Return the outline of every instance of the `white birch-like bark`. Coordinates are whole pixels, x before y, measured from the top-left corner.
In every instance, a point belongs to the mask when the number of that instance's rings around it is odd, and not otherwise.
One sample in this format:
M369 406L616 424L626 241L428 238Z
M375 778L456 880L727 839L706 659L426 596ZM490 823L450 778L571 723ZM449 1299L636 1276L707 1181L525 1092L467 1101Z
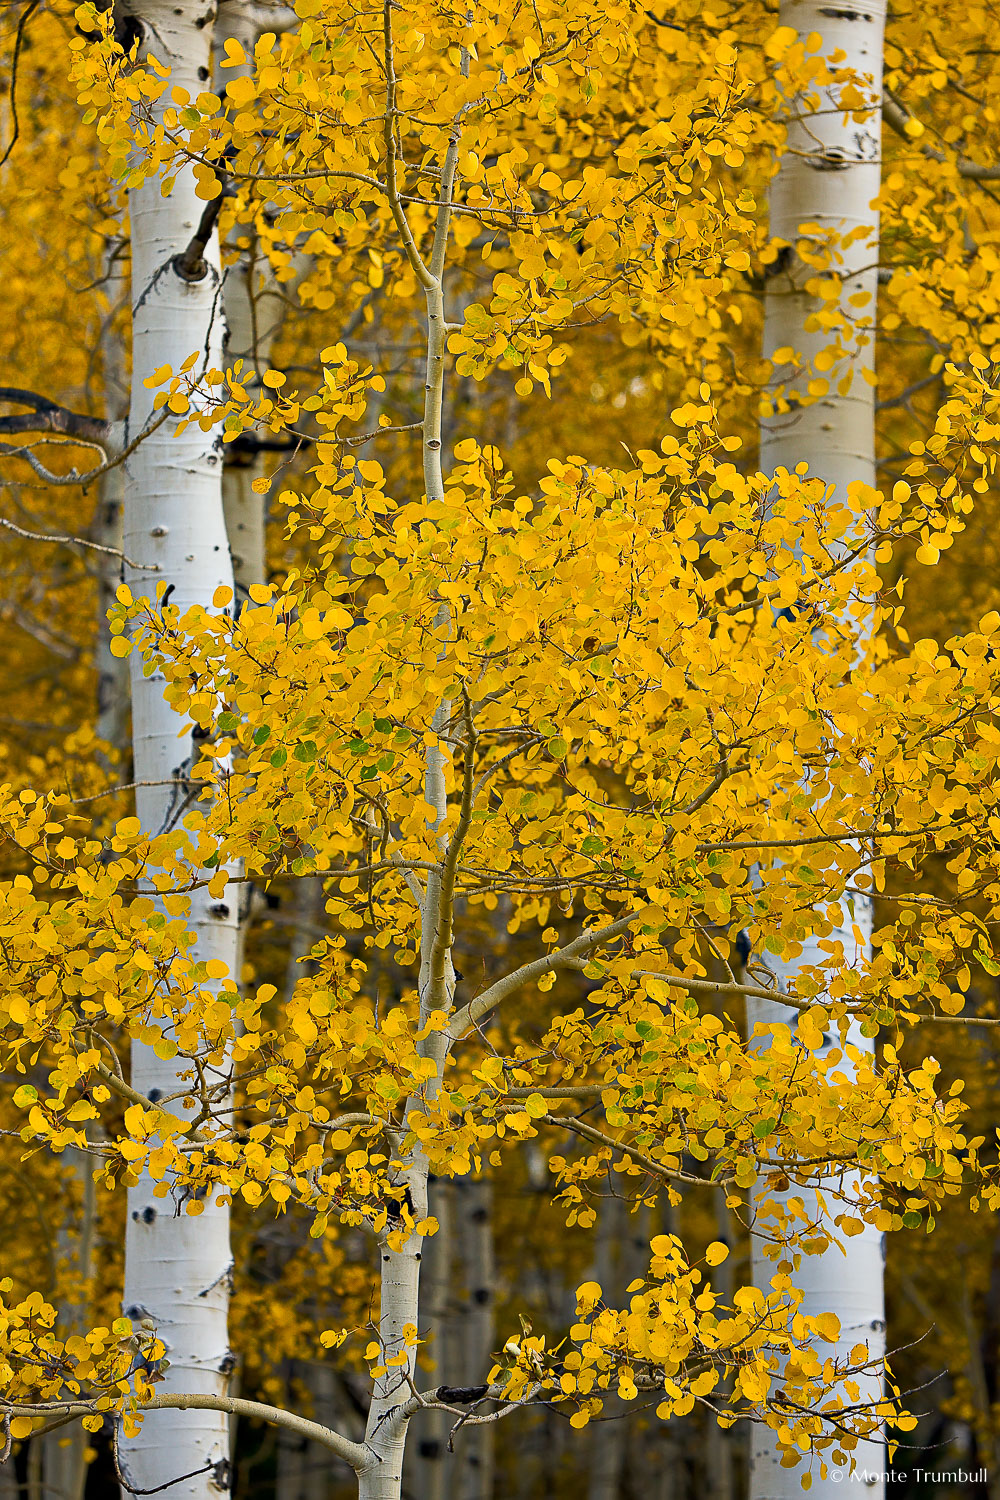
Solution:
M226 1331L230 1274L229 1209L208 1193L197 1217L185 1213L186 1204L154 1195L153 1183L146 1177L128 1191L124 1309L134 1323L152 1325L166 1345L168 1365L157 1392L223 1396L231 1364ZM170 603L182 612L193 604L210 605L216 588L234 584L222 508L220 447L194 423L179 437L169 421L147 436L127 462L125 476L125 554L157 565L157 571L126 570L134 597L154 597L157 583L171 587ZM136 435L148 421L153 397L143 381L163 363L176 369L197 350L210 368L222 362L223 316L217 240L214 233L203 254L208 273L199 281L184 280L175 263L193 237L205 205L196 197L193 176L183 170L166 198L155 180L131 192L133 366L129 432ZM229 1426L224 1412L159 1410L145 1415L140 1435L121 1444L129 1482L138 1489L171 1483L173 1500L215 1500L229 1489ZM190 734L179 739L180 720L164 700L162 677L143 675L141 657L131 656L134 770L139 786L136 809L143 827L155 833L182 815L184 788L160 784L188 776L199 744ZM143 31L143 45L171 69L171 83L198 95L207 76L214 11L212 0L133 0L132 12ZM198 960L221 959L232 975L237 964L237 916L235 899L215 899L202 889L191 898L190 922ZM132 1043L131 1086L155 1102L185 1086L183 1057L164 1062L148 1044ZM186 1113L179 1100L171 1112Z
M239 359L260 378L271 365L272 351L287 314L289 294L309 263L307 256L293 256L294 277L279 284L266 255L258 242L227 271L224 298L226 325L225 358L229 366ZM253 482L264 473L261 454L236 456L227 446L223 485L223 505L232 556L238 603L245 601L250 585L266 580L266 496L253 490ZM294 10L280 3L268 4L253 0L220 0L216 37L216 92L223 97L227 82L253 73L255 45L262 31L277 31L295 24ZM225 40L230 38L241 46L246 61L224 69L219 66Z
M458 134L452 136L442 166L440 205L429 265L419 262L396 192L394 146L391 131L387 133L389 198L425 294L426 326L425 388L422 431L424 489L428 500L443 500L445 494L441 458L446 333L443 284L452 191L458 158ZM426 751L424 797L432 813L428 821L437 838L439 864L428 876L422 904L421 943L418 985L422 1026L434 1011L452 1011L456 977L452 960L452 897L444 876L449 842L441 830L447 814L446 754L435 743ZM359 1500L400 1500L408 1416L403 1415L415 1371L415 1349L409 1348L406 1365L375 1379L364 1443L373 1460L359 1469ZM379 1335L386 1361L407 1350L406 1329L418 1327L420 1274L423 1239L413 1232L401 1248L392 1248L384 1231L379 1240L380 1280ZM416 1145L402 1164L398 1185L407 1192L415 1223L427 1217L429 1164L425 1152ZM446 1034L434 1033L419 1045L436 1070L419 1093L408 1099L405 1123L439 1093L449 1044ZM388 119L395 107L390 3L386 0L384 22ZM450 722L452 705L442 700L432 717L431 732L440 736ZM449 625L448 607L442 602L436 622L440 628Z
M285 310L265 257L256 267L246 254L227 273L224 296L226 326L225 359L229 366L239 357L259 374L269 366L272 346ZM257 456L236 456L226 447L223 480L223 506L232 559L238 604L246 599L249 587L266 579L266 551L265 546L266 498L252 489L253 483L264 467ZM242 0L221 0L217 28L215 91L223 95L227 81L253 72L254 49L262 26L260 8ZM242 47L246 61L223 71L218 67L224 41L230 37Z
M840 50L843 66L868 80L873 113L861 124L839 110L829 95L813 113L799 100L789 101L788 146L771 187L770 230L794 247L802 224L816 224L841 238L856 228L870 230L840 252L841 309L855 325L832 369L824 372L830 388L825 396L764 420L761 433L761 466L766 474L804 462L846 501L849 482L875 483L873 370L878 248L878 215L871 205L880 189L880 106L885 0L839 0L835 8L818 0L781 0L780 21L803 37L818 32L825 57ZM793 1281L804 1291L804 1313L833 1312L840 1320L842 1333L838 1345L822 1344L822 1355L846 1358L854 1344L866 1343L873 1359L884 1356L883 1239L875 1229L869 1229L818 1256L803 1255ZM770 278L765 314L764 353L788 346L803 357L802 372L778 368L774 378L790 391L806 387L816 355L830 344L829 333L806 326L818 305L802 288L811 274L791 249L784 267ZM752 1443L750 1500L799 1500L800 1469L782 1467L769 1429L756 1425ZM861 961L870 953L871 903L855 898L852 911L846 898L841 901L843 921L829 936ZM882 1444L869 1441L855 1452L866 1496L878 1497L885 1487L876 1476L886 1468ZM795 1022L785 1006L749 999L747 1025ZM813 938L793 965L771 962L781 983L791 978L799 965L823 964L824 955ZM755 1234L752 1253L754 1281L766 1292L776 1268ZM833 1500L843 1486L813 1472L811 1493L819 1500ZM793 1187L787 1195L803 1198L808 1216L819 1213L815 1195ZM862 1399L880 1396L881 1381L875 1377L862 1386ZM855 1026L849 1039L864 1052L874 1048ZM830 1179L826 1195L835 1209L836 1180Z

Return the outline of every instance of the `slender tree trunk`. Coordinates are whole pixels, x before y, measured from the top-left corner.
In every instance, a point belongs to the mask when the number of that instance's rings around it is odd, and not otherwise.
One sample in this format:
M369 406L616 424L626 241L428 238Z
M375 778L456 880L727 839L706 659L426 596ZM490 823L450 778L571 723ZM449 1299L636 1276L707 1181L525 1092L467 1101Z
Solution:
M710 1412L705 1412L706 1429L705 1458L706 1473L711 1500L733 1500L733 1474L732 1429L721 1429ZM716 1214L716 1238L731 1247L733 1242L732 1223L730 1212L726 1205L724 1189L716 1189L714 1193ZM712 1271L712 1285L725 1306L731 1306L734 1290L731 1257ZM723 1389L728 1392L731 1387L731 1380L727 1380ZM725 1400L720 1391L719 1405Z
M333 1370L329 1364L314 1361L307 1367L306 1376L313 1400L313 1417L326 1425L341 1428L335 1409L335 1391ZM309 1442L306 1454L303 1500L327 1500L332 1472L335 1461L330 1453L314 1442Z
M27 1500L42 1500L42 1443L36 1439L28 1442L26 1473L26 1482Z
M223 1395L231 1362L226 1331L230 1275L229 1208L207 1193L196 1217L155 1192L145 1176L128 1193L124 1306L134 1323L151 1322L166 1345L168 1364L160 1390ZM127 570L134 597L153 597L158 583L171 587L171 606L209 605L217 587L234 583L221 503L221 453L195 422L179 437L170 421L147 437L127 462L125 484L125 552L130 558L156 563L158 572ZM147 425L152 398L144 380L161 364L177 369L192 352L204 350L209 366L220 364L223 333L217 241L214 234L204 253L207 273L197 282L183 279L176 259L190 242L203 212L190 173L182 172L166 198L155 180L131 193L133 361L130 437ZM214 1500L229 1488L229 1427L224 1413L164 1411L146 1415L139 1436L122 1445L130 1483L138 1489L170 1484L172 1496ZM182 787L156 784L187 778L198 752L197 739L178 740L179 719L164 700L162 677L143 675L141 659L132 653L133 763L138 782L137 809L143 827L153 831L172 825ZM142 44L171 68L171 84L199 93L208 68L214 10L208 0L136 0L132 11L143 32ZM190 919L199 960L222 959L231 975L237 965L237 916L234 899L216 900L203 890L192 896ZM132 1043L132 1086L154 1101L184 1088L184 1058L162 1061L149 1044Z
M316 970L313 961L306 958L319 939L321 932L321 925L325 914L323 876L310 874L297 881L294 888L294 923L285 974L285 990L286 1000L290 1000L298 981Z
M462 1256L468 1300L464 1317L463 1380L473 1385L486 1383L495 1347L496 1267L493 1227L493 1200L492 1181L487 1177L481 1176L463 1181L459 1192L462 1220ZM458 1500L491 1500L494 1481L496 1424L486 1424L466 1429L460 1440Z
M601 1286L603 1299L611 1305L618 1305L625 1282L622 1277L623 1254L628 1227L627 1205L621 1196L608 1196L601 1201L598 1210L592 1271L593 1279ZM623 1412L617 1420L602 1421L590 1427L588 1500L618 1500L621 1487L626 1447L626 1418Z
M423 898L419 976L421 1022L426 1024L434 1010L452 1011L455 988L451 895L444 887L443 869L448 841L440 831L447 815L446 754L436 742L426 748L424 797L432 812L428 824L437 836L439 864L428 876ZM429 500L443 500L445 492L441 462L442 416L446 338L442 281L450 213L450 194L457 163L458 135L450 142L442 171L442 200L429 270L422 266L426 308L426 371L422 437L425 492ZM374 1461L359 1471L359 1500L400 1500L403 1458L408 1420L400 1415L416 1370L413 1349L406 1364L375 1380L364 1442ZM400 1249L392 1248L383 1232L379 1245L381 1280L379 1332L385 1359L400 1355L407 1347L407 1330L418 1325L420 1270L423 1240L414 1232ZM428 1215L428 1161L422 1149L415 1147L404 1162L399 1185L407 1191L416 1223ZM408 1100L407 1113L423 1110L426 1098L435 1098L441 1086L448 1045L445 1035L436 1032L420 1044L436 1069L421 1093ZM435 736L443 735L452 715L452 704L442 700L433 716L429 731ZM391 13L388 2L384 10L387 59L391 54ZM450 618L447 604L441 603L435 624L446 629ZM392 84L386 108L395 108ZM395 194L394 177L389 198Z
M127 659L111 655L107 613L113 604L122 573L121 559L112 553L121 551L123 542L124 468L120 464L104 473L98 481L98 497L93 526L93 540L112 551L98 553L97 645L96 649L98 710L95 733L127 762L129 750L129 669ZM120 261L109 254L106 270L106 286L109 304L101 336L101 355L106 419L113 423L125 420L128 406L128 379L123 348L115 328L115 312L128 297L128 281Z
M270 365L273 345L285 310L267 262L254 261L247 253L228 273L225 291L226 338L225 358L230 365L240 358L260 376ZM253 489L254 481L262 476L264 467L260 453L245 453L234 445L224 447L223 502L238 602L245 602L251 585L266 581L266 496ZM248 55L252 56L256 27L250 35L235 33ZM224 10L230 31L242 7L230 3Z
M429 1185L429 1207L440 1228L427 1242L423 1258L420 1330L423 1337L432 1334L429 1351L434 1361L434 1378L437 1383L458 1381L454 1360L453 1258L455 1183L448 1178L433 1178ZM418 1416L413 1438L414 1452L408 1466L408 1489L414 1500L447 1500L457 1458L446 1449L449 1427L454 1420L446 1412L432 1411Z
M91 1158L71 1147L64 1155L64 1160L75 1181L76 1190L70 1211L72 1217L64 1221L59 1233L59 1262L70 1287L69 1295L62 1300L61 1310L67 1329L79 1333L89 1328L89 1284L93 1269L93 1250L96 1210L96 1195ZM39 1438L42 1471L41 1490L42 1500L82 1500L87 1478L86 1449L90 1438L79 1423L73 1423Z
M276 1455L275 1500L304 1500L305 1480L305 1461L308 1439L296 1432L286 1429L278 1429L276 1441ZM288 1378L289 1384L298 1377L299 1362L292 1359L289 1363Z
M791 471L803 460L847 502L850 482L875 483L873 367L878 248L878 214L870 207L880 188L880 108L885 0L847 0L833 8L817 0L781 0L780 21L803 37L813 32L822 35L824 56L840 49L843 66L869 78L873 115L860 125L828 96L813 114L802 100L789 101L788 145L771 188L770 232L794 246L805 223L817 225L841 239L852 230L871 230L840 250L843 285L840 308L855 324L826 377L828 394L765 420L761 434L761 467L770 474L780 465ZM876 1360L884 1354L883 1264L881 1235L870 1229L819 1256L803 1256L794 1282L804 1290L804 1313L834 1312L843 1332L837 1346L822 1345L823 1356L845 1356L861 1341ZM771 279L765 314L765 356L784 346L802 355L803 370L776 369L776 380L792 391L815 377L814 360L831 342L829 334L806 325L819 306L803 289L814 272L791 250L783 267ZM799 1469L782 1467L769 1429L757 1425L752 1442L750 1500L797 1500L801 1493ZM870 952L871 903L855 898L853 913L844 898L842 923L826 936L863 960ZM748 1000L748 1024L795 1021L786 1008L776 1003ZM776 1265L764 1255L760 1236L753 1236L753 1279L767 1291ZM857 1448L858 1467L875 1475L885 1470L884 1447L873 1441ZM831 1500L842 1488L815 1472L811 1492L819 1500ZM825 956L815 939L808 941L797 964L822 964ZM788 1195L802 1197L810 1217L819 1213L816 1195L794 1187ZM797 965L773 964L781 981L789 980ZM870 1052L874 1045L853 1028L852 1043ZM867 1396L878 1397L882 1382L874 1378L867 1384ZM883 1483L875 1479L864 1492L877 1498Z
M239 359L260 378L270 366L274 344L285 317L288 302L258 244L252 244L228 270L224 294L226 326L225 357L229 366ZM237 601L245 600L250 586L266 580L266 496L253 489L253 482L263 474L262 454L227 445L224 450L223 505L232 556ZM262 29L275 30L294 23L294 11L278 5L263 6L253 0L221 0L217 25L215 92L224 97L227 82L253 73L255 47ZM232 39L242 48L246 61L224 70L219 67L224 40Z
M121 558L102 551L98 556L96 648L97 686L96 734L115 753L117 766L129 753L129 669L127 660L111 655L107 616L121 578ZM62 1326L79 1333L89 1327L88 1284L92 1274L96 1207L92 1160L85 1154L70 1147L63 1159L75 1185L70 1213L79 1218L64 1220L59 1232L58 1258L74 1289L60 1308ZM105 416L110 423L123 423L127 412L128 384L123 346L115 328L115 317L128 295L127 277L112 247L107 253L104 269L108 305L100 340ZM76 1422L41 1438L43 1500L82 1500L87 1478L86 1450L90 1438ZM122 548L124 474L120 464L100 476L92 536L99 545L120 552Z

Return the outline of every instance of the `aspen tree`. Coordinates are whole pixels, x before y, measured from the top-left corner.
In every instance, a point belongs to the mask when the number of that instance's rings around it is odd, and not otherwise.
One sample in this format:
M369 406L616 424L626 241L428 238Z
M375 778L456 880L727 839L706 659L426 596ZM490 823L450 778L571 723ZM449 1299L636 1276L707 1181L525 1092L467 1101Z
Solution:
M208 604L219 587L232 587L232 567L222 508L222 454L196 424L178 437L172 418L156 425L149 379L166 360L185 361L195 349L209 362L221 359L224 319L217 233L207 220L190 171L181 171L166 196L155 181L131 188L129 201L132 265L132 375L129 434L146 434L125 465L124 552L131 563L150 563L149 567L126 566L126 582L134 598L154 600L168 590L177 604ZM124 1309L135 1327L156 1327L168 1352L164 1389L196 1395L222 1395L233 1363L226 1330L230 1272L229 1205L210 1187L192 1205L183 1189L164 1197L147 1175L129 1189L126 1227ZM198 788L195 775L202 744L190 727L182 740L159 674L147 674L134 656L131 675L133 756L140 827L154 835L181 823ZM163 1411L121 1446L127 1482L141 1490L171 1483L175 1494L210 1500L229 1485L229 1427L224 1413ZM144 48L152 48L170 72L172 88L198 93L209 69L214 0L144 0L131 9ZM132 1041L130 1086L135 1093L154 1102L169 1099L175 1112L194 1118L207 1089L224 1098L230 1085L225 1067L195 1076L184 1058L149 1043ZM198 954L218 976L236 973L238 924L235 901L218 900L205 889L193 894L189 919Z
M771 55L795 68L806 47L834 60L827 65L840 80L820 90L806 82L789 84L786 100L788 136L770 190L770 232L779 256L767 279L763 352L775 367L770 411L761 424L761 468L768 474L806 464L843 503L862 508L875 488L874 379L875 315L878 278L878 214L874 201L879 194L882 54L885 7L881 0L848 0L834 9L812 0L783 0ZM834 1312L840 1322L840 1354L862 1341L876 1363L884 1353L883 1236L872 1225L817 1254L799 1253L794 1279L804 1292L803 1309ZM782 986L807 964L823 968L835 942L862 964L871 959L872 907L867 895L840 896L840 925L814 922L796 960L766 959ZM782 1463L769 1431L755 1427L751 1453L750 1500L790 1500L801 1493L799 1477ZM827 1223L824 1199L834 1206L843 1184L831 1177L819 1193L794 1187L778 1197L784 1204L803 1203L805 1219L794 1228L812 1224L821 1240ZM778 1268L766 1236L758 1231L751 1236L755 1284L767 1291ZM874 1441L863 1446L858 1460L869 1475L866 1492L878 1497L883 1491L884 1450ZM749 1027L787 1023L790 1014L779 1002L747 997ZM847 1033L849 1044L874 1056L873 1030L854 1023ZM835 302L822 298L817 258L838 290ZM827 1498L838 1493L838 1476L813 1480L814 1491ZM861 1387L869 1396L881 1393L881 1378L874 1372ZM841 1041L830 1033L826 1047Z
M110 1067L122 1034L155 1049L150 1014L168 1018L208 1081L234 1056L242 1069L239 1124L224 1087L180 1121L135 1093L98 1155L110 1184L145 1164L192 1221L215 1187L308 1219L321 1242L332 1218L376 1237L383 1297L369 1299L373 1401L367 1444L245 1398L163 1387L174 1327L155 1315L62 1341L38 1295L3 1290L4 1405L19 1441L53 1410L157 1426L167 1410L261 1417L349 1462L365 1495L399 1496L408 1425L437 1413L469 1430L481 1402L511 1421L538 1401L561 1409L559 1453L605 1406L656 1394L658 1420L684 1419L698 1401L766 1422L785 1458L829 1462L845 1368L823 1358L842 1333L828 1307L805 1319L788 1287L722 1290L726 1242L653 1234L638 1288L582 1283L568 1308L563 1264L546 1266L558 1343L534 1330L504 1331L488 1387L419 1389L419 1286L429 1175L498 1172L526 1141L555 1176L568 1227L588 1227L609 1166L649 1192L721 1181L735 1198L784 1179L803 1188L842 1169L856 1227L892 1228L941 1210L970 1182L997 1201L956 1097L936 1085L934 1068L860 1050L851 1078L829 1071L823 1028L955 1011L947 965L995 961L982 909L995 916L998 615L954 638L883 656L868 680L852 674L863 632L852 610L878 586L864 558L868 528L799 475L777 484L730 461L707 380L696 384L657 446L601 464L579 455L511 466L491 446L460 440L449 476L442 474L440 409L446 332L463 377L496 361L519 365L517 395L556 385L558 338L582 315L622 328L623 348L655 317L690 355L686 318L706 284L740 275L758 227L729 180L754 132L736 112L744 82L732 36L680 69L647 67L650 12L542 1L531 11L477 17L476 57L461 48L461 20L421 4L372 16L321 12L239 85L222 119L206 95L177 107L149 149L168 175L193 161L207 202L224 161L233 180L269 182L297 233L316 233L333 298L341 250L375 242L397 264L401 318L422 294L429 342L420 476L347 463L363 375L345 345L323 350L323 385L307 397L248 395L231 368L190 380L177 347L157 370L181 459L215 415L228 426L297 432L307 411L325 431L310 478L279 501L319 553L235 615L228 583L214 599L121 600L111 628L136 631L148 672L218 752L201 773L215 793L154 838L124 819L107 837L77 838L68 800L0 791L0 825L23 874L4 893L10 960L0 985L7 1055L44 1048L50 1074L14 1092L22 1140L58 1154L126 1081ZM839 899L865 838L916 893L878 970L833 957L829 1000L798 971L770 1048L754 1051L717 1011L730 997L773 998L758 968L738 982L706 975L705 951L719 932L756 922L777 945L814 905ZM262 879L322 880L331 922L314 964L278 1003L273 987L204 989L185 961L184 899L228 901L215 859ZM455 911L508 900L528 953L467 980L453 974ZM441 230L454 210L454 262L493 285L452 330L443 328ZM926 904L922 862L959 842L970 886ZM157 79L100 55L90 78L99 109L113 86L154 98ZM461 221L478 220L501 270L462 261ZM823 834L801 792L806 771L827 781ZM134 890L163 871L171 927ZM573 146L533 162L535 119ZM863 1403L843 1444L891 1410ZM884 502L877 523L905 544L907 524ZM971 439L955 463L983 464ZM483 1032L501 1004L513 1021Z

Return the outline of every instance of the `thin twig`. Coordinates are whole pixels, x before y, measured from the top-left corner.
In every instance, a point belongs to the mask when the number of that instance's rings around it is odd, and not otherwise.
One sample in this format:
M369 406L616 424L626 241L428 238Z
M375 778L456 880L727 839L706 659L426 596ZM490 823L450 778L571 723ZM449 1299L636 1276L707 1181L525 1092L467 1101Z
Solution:
M151 1495L173 1487L175 1485L202 1474L215 1471L217 1467L216 1462L210 1462L195 1470L151 1488L134 1488L121 1470L120 1461L118 1424L115 1423L113 1431L113 1461L117 1478L123 1490L130 1495Z
M12 137L0 160L0 167L6 164L19 136L19 120L17 112L16 91L18 72L18 62L26 24L31 15L41 2L41 0L30 0L20 18L17 29L13 57L9 96L13 128Z
M49 534L33 532L20 527L8 519L0 517L0 525L25 539L58 544L76 545L122 559L130 567L145 571L158 571L158 565L137 563L126 556L122 550L96 543L78 536L67 534Z

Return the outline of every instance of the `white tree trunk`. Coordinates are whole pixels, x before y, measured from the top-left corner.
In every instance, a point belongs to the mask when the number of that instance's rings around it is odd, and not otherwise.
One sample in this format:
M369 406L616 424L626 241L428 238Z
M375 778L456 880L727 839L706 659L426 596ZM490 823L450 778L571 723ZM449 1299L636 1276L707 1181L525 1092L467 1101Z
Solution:
M439 832L447 816L446 753L435 744L426 750L424 796L432 812L428 824L438 835L439 865L428 876L423 902L419 978L421 1023L425 1024L434 1010L452 1010L456 975L452 961L452 911L442 894L442 868L447 850L447 838ZM359 1500L400 1500L408 1418L401 1417L415 1373L415 1350L410 1348L407 1364L375 1379L364 1443L373 1460L359 1471ZM440 214L429 274L424 282L426 309L426 375L422 439L425 492L429 500L442 500L445 492L441 461L441 445L446 337L442 280L447 239L447 213ZM401 1249L390 1248L384 1231L379 1240L380 1284L379 1334L385 1361L399 1355L407 1348L406 1329L418 1326L420 1277L423 1239L413 1232ZM429 1165L425 1152L416 1145L401 1168L399 1183L407 1191L415 1223L427 1217ZM424 1099L434 1100L441 1086L448 1045L446 1036L436 1032L420 1045L436 1069L420 1093L407 1101L407 1116L424 1108ZM440 702L429 726L435 736L443 735L451 717L451 704ZM451 187L457 159L457 140L449 145L442 177ZM449 625L447 604L439 606L437 626ZM444 944L440 972L435 972L435 944Z
M231 1363L226 1332L230 1274L229 1209L207 1194L201 1215L188 1216L185 1204L154 1196L152 1183L146 1177L128 1192L124 1308L134 1322L151 1321L166 1345L169 1363L160 1390L223 1395ZM152 596L159 582L173 587L169 602L182 611L193 604L210 605L215 588L234 582L223 517L220 449L193 423L180 438L169 421L147 438L127 462L125 485L125 552L130 558L157 563L158 572L128 571L134 597ZM143 381L163 363L178 368L191 353L204 349L208 367L221 363L223 329L217 240L214 234L204 253L208 273L198 282L180 277L174 260L189 244L205 206L196 196L191 175L181 171L168 197L153 180L130 195L132 247L133 361L130 438L146 425L153 397ZM145 1416L140 1436L121 1445L131 1484L140 1489L171 1483L174 1500L215 1500L229 1488L229 1433L226 1415L208 1411L161 1411ZM197 96L207 75L214 10L209 0L134 0L133 12L144 32L142 46L171 68L171 82ZM162 678L143 675L141 659L132 654L133 764L139 783L158 783L186 776L198 747L190 735L178 739L180 721L164 700ZM199 960L222 959L232 974L236 969L237 917L234 899L215 900L204 889L192 896L190 920ZM161 1061L149 1045L132 1043L132 1086L154 1101L183 1087L184 1060ZM184 790L174 785L146 785L137 791L137 811L144 828L155 831L169 826L179 812Z
M270 366L273 347L287 311L287 290L283 293L261 248L252 246L227 272L224 296L226 326L225 359L228 366L243 358L245 369L254 369L259 379ZM266 497L253 489L253 481L264 472L260 455L238 454L228 445L224 450L223 501L238 600L242 604L251 585L266 580ZM216 28L216 58L215 91L224 98L227 81L254 73L254 49L260 33L294 23L294 13L278 5L264 5L248 0L221 0ZM225 40L232 38L242 48L246 61L224 69L219 66Z
M789 144L771 188L770 232L794 246L803 223L817 224L839 236L866 225L871 230L843 251L841 309L855 322L855 332L827 377L830 392L818 400L765 420L761 434L761 468L770 474L780 465L791 471L803 460L846 501L849 481L874 485L874 388L866 377L873 369L879 221L871 206L880 188L880 109L885 0L839 0L835 8L816 0L781 0L780 22L804 37L813 32L823 36L822 55L841 50L845 66L869 78L874 115L860 125L825 98L816 114L802 107L790 109ZM823 1355L845 1356L856 1343L866 1343L873 1358L884 1354L883 1258L880 1234L868 1229L820 1256L804 1256L794 1280L805 1292L804 1313L834 1312L841 1321L842 1335L838 1346L822 1345ZM830 343L829 334L805 327L817 304L801 289L812 272L791 252L784 267L771 278L765 312L764 355L787 345L804 357L804 371L776 370L775 379L790 389L807 384L815 356ZM769 1429L755 1426L752 1447L750 1500L800 1500L800 1468L782 1468ZM853 914L844 900L842 924L829 935L862 961L870 949L871 904L856 902ZM748 1024L795 1021L780 1004L748 1000ZM875 1477L885 1468L884 1448L874 1441L857 1449L858 1468ZM771 962L782 982L791 978L797 965L822 964L824 954L810 941L794 966ZM753 1237L753 1266L755 1282L766 1290L776 1268ZM820 1500L832 1500L844 1486L820 1478L816 1471L810 1493ZM882 1481L872 1476L863 1493L878 1497ZM874 1048L855 1028L850 1039L862 1050ZM815 1210L815 1199L793 1187L792 1194L805 1198L807 1214ZM878 1396L882 1383L872 1378L863 1394ZM859 947L852 931L856 923L864 939ZM867 298L861 306L848 300L861 294ZM849 376L845 392L837 388Z

